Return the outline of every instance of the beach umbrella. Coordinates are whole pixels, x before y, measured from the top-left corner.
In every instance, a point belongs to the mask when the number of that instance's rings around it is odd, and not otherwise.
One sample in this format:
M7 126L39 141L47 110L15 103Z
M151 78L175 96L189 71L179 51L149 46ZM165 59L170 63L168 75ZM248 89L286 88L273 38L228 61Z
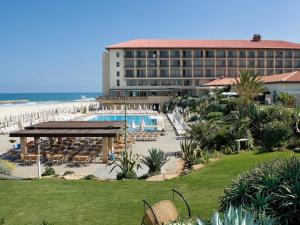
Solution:
M134 120L132 118L131 123L131 128L135 129L136 127Z
M144 119L142 118L140 125L140 130L143 131L144 131L145 125Z

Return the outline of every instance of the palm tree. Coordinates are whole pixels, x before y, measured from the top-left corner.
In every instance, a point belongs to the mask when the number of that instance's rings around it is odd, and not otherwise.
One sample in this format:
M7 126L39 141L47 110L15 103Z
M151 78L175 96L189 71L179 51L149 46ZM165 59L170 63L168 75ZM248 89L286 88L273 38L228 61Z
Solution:
M161 171L161 169L163 165L169 161L169 160L162 150L154 148L150 148L152 149L148 150L149 154L149 156L147 156L141 159L140 161L148 167L149 169L148 173L153 174L162 172Z
M249 71L241 71L240 74L239 78L235 78L235 84L233 87L235 91L241 98L243 107L244 107L246 113L248 112L248 108L251 102L258 94L262 93L265 89L263 86L263 83L261 79L256 75Z

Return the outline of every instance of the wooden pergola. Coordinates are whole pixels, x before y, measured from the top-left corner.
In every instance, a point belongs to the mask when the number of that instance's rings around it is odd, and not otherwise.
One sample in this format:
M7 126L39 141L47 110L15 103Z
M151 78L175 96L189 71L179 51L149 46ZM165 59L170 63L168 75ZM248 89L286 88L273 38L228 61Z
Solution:
M34 137L34 144L36 149L38 149L38 154L40 154L39 149L40 137L48 137L51 143L54 137L60 138L65 137L102 137L102 152L103 156L102 159L103 163L108 163L108 156L113 147L113 138L119 139L121 132L124 127L124 121L117 121L111 122L103 121L54 121L52 122L47 122L41 123L27 127L22 130L10 133L10 137L20 137L21 153L24 155L28 154L27 145L27 137ZM40 176L40 157L38 157L39 173Z

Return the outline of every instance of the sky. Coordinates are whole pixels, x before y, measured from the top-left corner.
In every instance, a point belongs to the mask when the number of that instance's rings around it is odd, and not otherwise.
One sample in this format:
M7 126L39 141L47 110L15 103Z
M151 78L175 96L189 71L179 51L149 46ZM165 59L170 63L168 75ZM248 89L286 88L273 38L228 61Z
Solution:
M101 56L108 45L134 39L250 39L255 32L261 34L263 39L285 40L300 43L300 0L294 0L139 0L0 0L0 93L24 92L99 92L102 88L102 73Z

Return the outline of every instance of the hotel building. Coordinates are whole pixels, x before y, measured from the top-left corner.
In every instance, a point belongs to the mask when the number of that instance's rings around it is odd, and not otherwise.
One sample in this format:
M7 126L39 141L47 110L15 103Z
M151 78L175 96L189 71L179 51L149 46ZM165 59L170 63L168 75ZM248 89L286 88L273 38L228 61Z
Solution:
M123 96L125 92L127 96L164 96L187 95L197 95L204 91L204 84L220 77L237 77L240 70L249 70L261 76L268 75L287 73L298 70L300 70L300 44L285 41L267 40L261 40L260 35L254 35L253 39L247 40L133 40L108 46L103 54L103 91L105 96Z

